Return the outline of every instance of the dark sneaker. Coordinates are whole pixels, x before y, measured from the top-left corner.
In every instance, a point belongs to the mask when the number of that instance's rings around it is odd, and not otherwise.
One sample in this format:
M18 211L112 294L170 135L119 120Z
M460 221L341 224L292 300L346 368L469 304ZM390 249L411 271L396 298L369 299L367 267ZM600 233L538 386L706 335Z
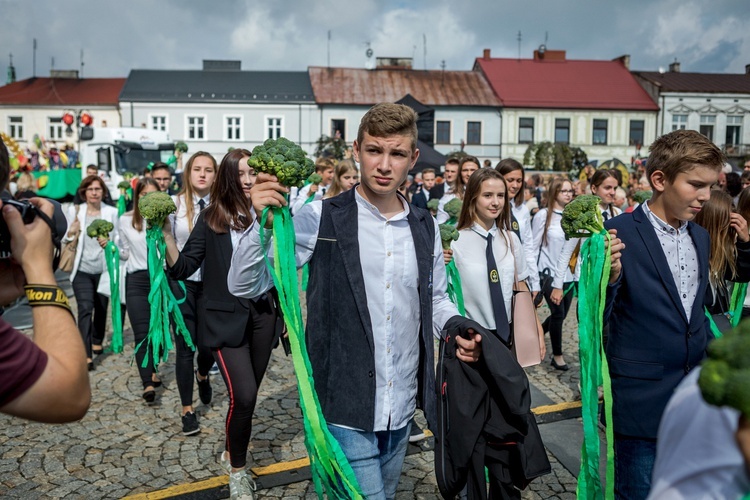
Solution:
M219 367L218 367L217 363L214 363L210 369L209 371L209 375L219 375L220 373Z
M183 435L187 436L196 434L200 432L200 426L198 422L197 418L194 412L188 412L182 416Z
M427 437L422 429L419 427L413 418L411 422L411 427L409 439L409 443L416 443L426 438Z
M202 381L198 379L198 373L196 369L195 375L200 399L203 404L208 405L211 403L212 397L212 388L210 382L210 376L208 376Z

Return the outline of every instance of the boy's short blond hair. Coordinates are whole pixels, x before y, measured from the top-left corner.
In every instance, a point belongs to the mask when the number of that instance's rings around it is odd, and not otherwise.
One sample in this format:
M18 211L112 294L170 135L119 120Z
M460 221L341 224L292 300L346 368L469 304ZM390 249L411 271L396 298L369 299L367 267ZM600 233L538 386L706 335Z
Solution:
M361 146L365 132L374 137L378 137L382 138L394 135L404 135L410 137L412 144L411 146L412 152L416 150L417 136L417 124L418 116L412 108L404 105L392 103L379 103L374 106L365 114L360 123L357 138L357 143Z
M667 181L673 182L678 174L689 171L697 165L707 167L717 172L721 171L726 161L725 156L715 144L699 132L691 130L677 130L659 137L650 147L650 152L647 162L647 176L650 183L652 174L658 170L663 172Z

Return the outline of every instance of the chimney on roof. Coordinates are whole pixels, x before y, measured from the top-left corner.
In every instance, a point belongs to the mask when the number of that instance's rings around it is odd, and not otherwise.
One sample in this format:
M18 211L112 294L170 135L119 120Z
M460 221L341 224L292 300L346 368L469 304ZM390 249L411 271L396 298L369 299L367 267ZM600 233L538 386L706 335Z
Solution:
M486 60L490 60L491 58L491 49L487 48L483 50L483 59Z
M625 68L629 70L630 68L630 55L626 54L614 59L613 60L621 63Z
M566 50L551 50L547 48L543 43L538 49L534 51L534 61L566 61Z
M745 67L746 73L744 74L749 75L750 75L750 64L747 64Z
M677 60L677 58L675 58L674 62L669 64L669 72L673 72L678 73L680 72L680 64Z
M203 71L241 71L241 61L237 60L203 60Z
M391 69L412 70L412 64L413 58L383 57L376 57L376 69Z
M73 79L79 79L79 70L58 70L52 69L50 72L50 78Z

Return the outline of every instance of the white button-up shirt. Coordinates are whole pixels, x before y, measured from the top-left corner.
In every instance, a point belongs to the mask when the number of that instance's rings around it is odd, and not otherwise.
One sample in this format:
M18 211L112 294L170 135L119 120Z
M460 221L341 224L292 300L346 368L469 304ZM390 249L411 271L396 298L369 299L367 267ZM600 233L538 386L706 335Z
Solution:
M472 227L460 231L458 239L451 244L456 265L461 279L466 316L489 329L496 329L494 310L490 293L486 252L488 231L475 222ZM522 245L516 234L509 230L503 234L498 232L497 227L493 225L489 232L493 235L493 254L495 258L508 320L512 319L511 310L512 293L516 272L519 280L526 279L528 274Z
M696 298L700 276L700 271L697 250L688 230L688 225L687 221L681 221L679 229L676 229L662 220L651 211L648 202L643 204L643 209L654 229L668 263L684 309L687 319L690 320L693 304Z
M193 204L193 220L190 226L187 217L187 203L184 194L172 196L177 207L177 211L169 216L174 239L178 250L182 251L191 233L191 227L194 227L200 212L200 200L204 200L205 208L210 202L210 194L202 198L194 194L192 202ZM187 279L191 281L202 281L202 267L189 277Z
M385 217L356 191L360 258L373 333L376 376L374 431L404 428L413 416L416 407L417 381L419 358L420 313L416 251L407 218L410 206L401 198L404 210L389 219ZM244 233L234 253L228 279L229 291L237 296L252 297L260 295L262 286L255 286L255 282L264 283L263 253L267 250L260 247L257 229ZM447 297L445 268L439 231L435 222L435 237L433 245L433 333L438 337L446 321L459 313ZM306 205L293 219L295 229L297 266L301 267L311 259L317 241L323 201L315 201Z

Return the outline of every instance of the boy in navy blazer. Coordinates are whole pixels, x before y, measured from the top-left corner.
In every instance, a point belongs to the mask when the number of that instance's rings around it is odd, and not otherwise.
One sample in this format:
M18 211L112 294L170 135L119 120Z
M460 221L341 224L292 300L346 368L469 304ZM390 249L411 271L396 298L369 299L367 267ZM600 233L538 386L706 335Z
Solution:
M705 230L691 221L706 202L724 164L723 153L710 141L696 131L678 130L660 137L652 144L647 164L647 175L653 191L653 198L632 212L609 220L605 225L625 244L618 263L613 266L606 298L605 321L609 321L610 331L606 349L612 383L615 442L615 492L617 498L640 499L648 495L655 456L657 431L662 414L671 395L679 383L704 357L707 344L712 337L704 311L704 298L708 284L709 236Z

